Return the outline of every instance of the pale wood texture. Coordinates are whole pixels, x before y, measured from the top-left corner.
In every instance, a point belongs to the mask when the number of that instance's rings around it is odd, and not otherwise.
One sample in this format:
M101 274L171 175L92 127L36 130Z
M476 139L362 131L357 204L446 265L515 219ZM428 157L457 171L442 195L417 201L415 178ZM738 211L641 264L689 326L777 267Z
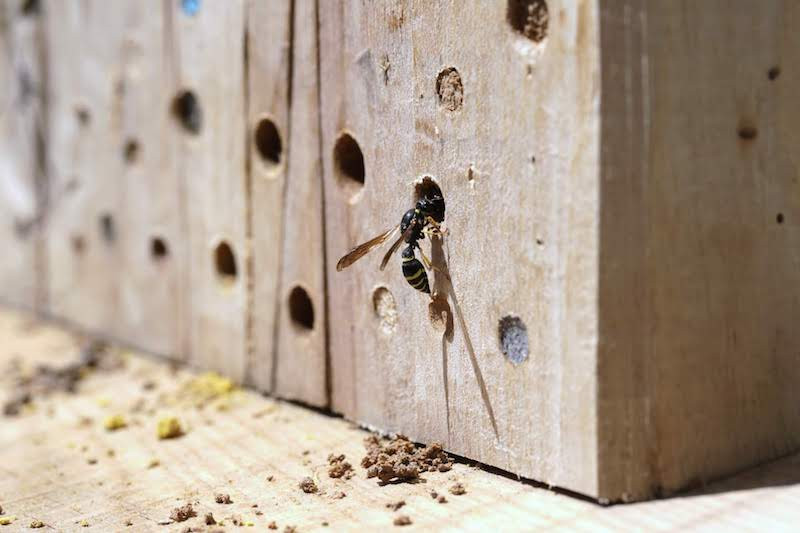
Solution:
M549 36L538 45L512 30L506 19L506 2L441 3L404 1L388 3L320 2L321 101L326 203L332 405L349 417L380 428L399 431L421 441L441 440L448 450L522 475L590 494L597 492L596 405L596 327L599 98L598 14L595 3L549 2ZM331 264L349 248L394 225L414 202L414 179L431 175L442 189L447 206L445 225L451 231L443 250L434 250L434 261L449 268L454 288L447 298L454 331L429 318L428 299L402 279L399 254L379 273L380 251L338 274ZM350 131L362 149L367 173L363 190L345 186L333 160L334 145L341 131ZM497 324L506 315L518 316L527 326L530 357L515 366L500 353ZM451 112L437 101L437 75L450 66L459 71L463 88L463 107ZM373 308L373 290L386 286L393 297L396 316ZM435 276L434 287L448 291L442 276Z
M231 517L237 515L262 532L273 519L281 532L287 524L297 526L299 532L389 530L396 515L408 515L413 523L401 531L687 531L794 531L800 515L800 459L797 455L708 487L702 493L648 503L603 507L460 464L447 474L425 474L426 483L377 486L357 464L363 454L362 439L368 434L345 422L244 391L199 410L183 400L173 403L192 374L131 354L122 370L93 373L81 382L78 395L59 394L34 400L34 407L16 418L4 418L0 428L0 502L6 515L17 519L2 531L26 531L31 521L42 520L51 531L183 531L186 527L201 528L207 511L226 523L222 531L248 531L231 525ZM0 368L6 370L13 359L24 353L23 368L30 369L40 363L59 364L74 360L79 349L75 337L3 310L0 314ZM163 413L180 416L190 430L180 439L158 441L155 435L156 419ZM328 453L344 453L355 466L356 476L349 480L330 480L326 471ZM192 501L199 516L181 524L159 525L174 507ZM125 414L130 426L111 433L102 428L105 417L117 413ZM320 494L304 494L297 486L305 475L317 479ZM9 373L0 374L0 399L9 394ZM457 497L446 490L457 480L465 486L467 493ZM213 502L217 492L228 493L233 501L229 506ZM440 505L428 495L432 489L446 496L448 502ZM395 513L385 504L404 500L407 504ZM342 500L333 497L340 490L347 494ZM156 384L153 390L142 389L147 382ZM147 468L155 458L159 466Z
M673 491L797 449L800 444L798 396L800 338L796 322L800 307L798 156L800 137L799 72L790 66L800 62L800 6L795 2L601 2L602 104L602 163L600 250L598 406L600 482L599 495L632 498Z
M277 295L280 308L278 334L277 359L274 363L274 393L282 397L296 399L318 406L328 405L328 395L326 379L326 312L322 166L320 159L318 72L317 2L313 0L293 0L294 25L292 51L291 109L288 154L288 177L284 201L283 248L280 290ZM303 294L310 303L310 308L304 304Z
M279 279L281 266L284 202L288 155L292 144L288 144L289 129L290 67L292 59L291 36L291 1L270 2L252 1L248 3L248 126L250 186L249 212L252 239L252 341L249 379L259 388L266 391L274 390L273 374L277 345L277 316L279 312ZM261 120L270 120L278 132L282 148L276 160L264 157L258 150L257 131Z
M0 4L0 241L6 251L0 265L0 301L30 308L41 308L44 302L45 281L44 248L42 242L42 230L45 177L42 158L44 126L43 98L45 89L41 19L36 12L26 12L21 0L3 0Z
M180 167L185 200L189 271L188 316L188 343L191 362L200 367L222 371L238 380L244 380L247 363L247 295L250 272L247 267L250 252L247 240L247 217L248 197L246 171L245 72L245 4L243 0L221 2L202 2L198 11L192 15L178 2L167 2L171 9L178 68L178 89L194 92L203 116L198 133L184 132L179 149ZM216 251L226 244L233 257L233 265L224 256L219 266Z
M49 190L47 238L49 297L49 312L90 330L121 339L160 354L186 353L181 343L186 248L181 220L181 187L170 140L178 129L168 112L174 88L174 54L171 47L171 5L147 5L136 1L110 2L92 0L87 2L43 2L47 33L47 60L49 121L47 135ZM157 238L166 247L161 256L152 252Z

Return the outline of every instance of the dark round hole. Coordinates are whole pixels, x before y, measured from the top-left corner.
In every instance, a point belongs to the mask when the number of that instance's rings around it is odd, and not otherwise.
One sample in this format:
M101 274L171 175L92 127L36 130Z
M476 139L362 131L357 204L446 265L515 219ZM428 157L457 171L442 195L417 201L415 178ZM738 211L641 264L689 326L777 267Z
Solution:
M150 241L150 249L151 257L155 260L161 260L165 258L169 255L168 247L164 239L160 237L153 237Z
M440 216L433 216L439 222L444 222L445 210L444 196L440 188L434 179L430 176L424 176L421 181L417 182L414 189L413 202L416 204L421 198L432 198L437 197L442 198L442 204L443 208Z
M40 0L25 0L22 5L20 9L21 14L26 16L40 14Z
M296 286L291 291L288 299L289 311L292 322L297 326L305 330L312 330L314 323L314 311L312 302L307 292L301 286Z
M202 126L202 111L198 99L192 91L184 90L179 93L174 99L172 103L172 113L187 133L198 134Z
M100 226L100 231L104 241L109 244L114 242L116 238L116 229L114 220L111 214L106 213L101 215L99 220Z
M463 105L463 86L461 76L455 68L451 67L440 72L436 81L436 90L440 106L448 111L458 111Z
M354 193L358 192L363 186L365 182L365 171L363 153L356 140L348 133L342 133L337 140L334 149L334 160L339 182Z
M270 166L276 166L281 163L282 149L282 143L280 135L273 121L267 118L263 118L257 124L254 137L256 147L263 161Z
M549 20L549 16L547 4L545 0L508 0L507 17L508 22L516 32L537 43L543 41L547 35Z
M136 139L128 139L125 143L123 150L123 156L126 163L131 164L135 162L138 158L140 150L140 145Z
M757 136L758 132L756 127L752 125L748 124L744 124L739 127L738 132L738 136L743 140L754 140Z
M781 69L777 66L772 66L768 71L768 79L772 81L773 81L778 78L781 73Z
M525 361L529 356L529 342L527 328L520 318L515 316L506 316L501 318L498 324L498 334L501 351L504 355L511 363L516 365Z
M215 247L214 256L216 271L220 279L224 283L231 283L235 282L237 275L237 269L236 258L230 245L226 242L222 241Z
M782 224L784 221L784 216L782 213L778 213L776 217L776 221L778 224Z
M88 108L84 105L77 105L75 108L75 115L78 122L82 127L88 126L91 120L91 114Z
M85 251L86 245L84 237L81 235L73 235L70 240L72 248L75 253L80 255Z

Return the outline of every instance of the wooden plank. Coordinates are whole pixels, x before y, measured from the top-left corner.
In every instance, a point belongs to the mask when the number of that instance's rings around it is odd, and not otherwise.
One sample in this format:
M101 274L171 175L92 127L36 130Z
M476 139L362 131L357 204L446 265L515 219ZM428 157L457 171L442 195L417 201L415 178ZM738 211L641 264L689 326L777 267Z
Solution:
M594 370L596 366L597 216L599 141L597 14L595 3L549 2L549 32L538 44L511 27L505 3L443 4L407 1L392 4L320 3L321 101L328 257L334 260L351 247L398 223L403 212L414 205L414 179L431 175L442 189L447 206L445 224L450 230L444 249L433 250L434 261L450 270L453 292L442 275L434 276L434 286L444 294L433 311L449 310L450 322L429 318L428 298L410 288L401 275L399 257L394 258L385 272L378 272L379 252L339 274L328 264L330 346L333 408L358 421L404 433L422 442L442 441L448 450L532 478L591 494L597 491L596 413ZM350 132L363 153L365 175L363 189L336 162L334 147L344 132ZM516 364L502 354L500 329L513 355L523 360Z
M226 2L168 2L174 28L174 49L178 59L178 85L173 109L179 117L183 135L179 147L182 184L185 198L188 269L188 343L191 363L200 367L220 370L240 382L245 379L247 360L248 269L247 216L248 197L246 172L244 83L245 47L245 3L241 0Z
M49 86L48 171L50 178L50 207L47 241L49 283L49 312L84 328L163 354L183 353L181 318L185 269L180 183L169 139L176 127L168 113L174 84L170 49L164 47L170 34L169 18L164 11L133 1L111 3L93 0L81 3L45 2L44 7L48 42L47 63Z
M248 379L263 391L275 391L274 367L277 345L277 317L279 310L279 290L282 249L284 194L291 145L289 141L289 110L291 63L291 0L276 2L251 1L248 5L248 116L250 191L249 217L252 237L252 328L251 334L252 350Z
M795 103L800 77L790 66L800 61L800 37L796 30L800 9L794 2L658 2L601 2L602 104L602 169L600 247L599 440L600 494L633 498L669 492L800 448L800 414L796 409L800 337L793 333L800 303L799 239L800 201L797 190L800 107Z
M0 265L0 300L29 308L39 308L44 304L45 270L43 262L42 223L44 215L45 179L42 160L44 120L43 109L44 83L43 72L41 19L37 10L27 7L18 0L4 0L0 4L0 244L8 251Z
M323 194L322 171L319 150L319 102L317 15L316 0L294 0L293 8L294 24L292 51L293 56L288 178L286 185L283 232L283 249L280 290L278 294L281 311L279 318L277 360L274 364L274 394L319 406L328 405L326 376L326 317Z
M331 531L389 529L397 515L408 515L413 523L403 531L459 530L465 531L545 529L549 531L686 531L795 531L800 492L800 455L776 462L683 497L638 504L604 507L458 463L450 473L424 473L425 483L377 485L358 464L367 434L344 421L244 391L222 401L229 409L219 412L213 403L201 410L184 401L173 402L193 375L148 358L129 355L123 368L89 374L79 385L78 394L59 393L34 399L34 408L0 425L0 491L4 517L17 517L9 530L24 530L35 519L58 531L181 531L186 527L202 527L207 512L230 525L230 517L238 515L261 531L274 519L280 530L292 524L300 531L323 530L323 520ZM59 365L75 360L80 346L74 337L61 330L41 325L22 315L0 311L0 368L6 369L18 354L25 354L22 369L32 370L39 364ZM155 423L162 414L177 415L190 429L183 438L160 441L155 436ZM357 472L352 479L330 479L327 473L327 454L344 453ZM198 516L182 524L158 525L174 507L193 501ZM123 413L130 425L113 433L102 429L105 417ZM306 495L297 486L304 476L314 477L321 492ZM13 374L4 371L0 377L0 399L11 391ZM229 493L233 504L216 504L213 496L219 492ZM456 497L447 491L457 481L465 486L467 493ZM438 503L428 495L432 489L446 496L447 504ZM385 505L402 500L407 504L395 513ZM347 494L342 500L333 498L340 491ZM159 466L147 468L155 458Z

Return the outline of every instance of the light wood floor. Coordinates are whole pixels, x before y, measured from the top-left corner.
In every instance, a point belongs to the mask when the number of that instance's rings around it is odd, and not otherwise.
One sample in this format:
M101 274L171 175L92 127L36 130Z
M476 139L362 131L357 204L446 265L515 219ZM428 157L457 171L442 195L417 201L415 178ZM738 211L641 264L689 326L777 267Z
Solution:
M786 458L705 488L701 493L647 503L606 507L524 483L465 464L457 464L451 472L424 474L421 483L378 486L359 465L364 450L362 440L368 433L343 420L241 390L197 408L195 395L187 394L185 385L194 375L148 357L124 352L120 369L92 371L80 382L78 394L59 392L34 398L18 417L0 417L0 501L5 517L17 517L2 531L26 531L33 520L41 520L49 530L68 531L192 531L239 530L232 520L240 518L244 529L266 531L273 520L279 531L294 525L299 532L397 529L401 531L461 530L468 531L684 531L688 530L785 531L800 529L800 456ZM11 311L0 311L0 400L12 393L12 360L22 361L23 373L42 363L56 365L76 359L81 341L65 331ZM355 465L356 475L350 480L328 478L327 455L343 453ZM156 435L157 420L168 415L177 417L188 429L184 437L160 441ZM198 516L181 523L159 524L168 520L172 508L191 502ZM107 416L121 414L129 426L112 432L103 427ZM306 475L312 477L321 489L315 494L306 494L297 486ZM467 494L453 495L447 490L458 481L464 485ZM222 527L204 526L204 515L210 511ZM232 505L215 503L215 493L229 493ZM406 515L413 523L404 527L392 525L396 517ZM386 508L386 504L403 500L406 505L397 511ZM447 503L439 503L430 496L431 491L446 495Z

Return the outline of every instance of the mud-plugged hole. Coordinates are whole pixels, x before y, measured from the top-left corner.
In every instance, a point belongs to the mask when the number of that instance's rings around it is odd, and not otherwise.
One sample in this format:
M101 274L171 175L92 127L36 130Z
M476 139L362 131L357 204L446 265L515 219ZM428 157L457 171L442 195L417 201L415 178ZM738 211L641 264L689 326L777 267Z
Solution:
M423 176L421 180L418 180L415 185L413 201L415 203L424 198L431 199L436 197L441 198L441 213L433 218L438 222L442 222L444 219L446 206L443 193L433 177L429 176Z
M238 273L236 258L230 245L226 241L222 241L214 248L214 262L217 275L220 282L224 285L230 285L235 283Z
M436 82L436 92L440 107L448 111L453 112L462 108L464 98L463 85L461 77L458 71L454 67L450 67L443 70L438 74Z
M183 90L174 97L171 107L171 112L173 116L183 128L187 132L195 135L199 133L202 127L202 110L195 94L189 90Z
M545 0L508 0L507 16L507 20L513 30L527 38L537 43L542 42L547 36L549 21L549 14L547 4Z
M254 141L258 152L263 162L269 167L275 168L281 163L282 151L283 147L281 137L277 128L274 122L267 118L262 118L257 124L254 133Z
M377 319L379 320L380 329L384 334L389 335L396 330L397 316L396 302L391 292L385 287L378 287L373 291L372 298L373 310Z
M358 143L353 136L346 132L342 132L335 143L333 154L336 172L337 180L341 186L347 190L351 195L355 195L363 188L365 181L365 170L363 153Z
M131 164L135 163L138 159L140 151L140 147L139 143L136 139L130 138L125 143L123 149L123 156L124 160L127 164Z
M498 335L500 347L503 354L511 363L516 365L525 361L529 356L529 341L527 328L523 321L518 317L509 315L501 318L498 324Z
M291 291L288 298L289 313L292 323L300 329L305 331L313 329L315 316L312 301L307 291L300 286L295 286Z
M161 261L167 258L169 254L169 249L167 244L165 240L161 237L152 237L150 241L150 255L154 261Z
M109 244L113 243L116 239L116 227L114 219L112 215L108 213L104 213L99 217L100 232L104 241Z

